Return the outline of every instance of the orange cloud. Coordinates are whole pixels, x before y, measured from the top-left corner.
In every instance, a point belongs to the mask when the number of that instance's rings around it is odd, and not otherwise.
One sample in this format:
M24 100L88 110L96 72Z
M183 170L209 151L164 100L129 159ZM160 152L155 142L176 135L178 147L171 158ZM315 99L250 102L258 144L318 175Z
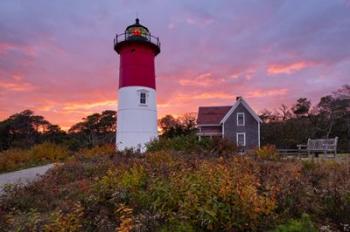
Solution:
M181 102L183 102L185 99L186 101L193 100L199 100L216 99L220 99L224 100L229 99L234 99L234 97L233 95L222 92L214 92L210 93L192 94L180 94L175 98Z
M64 107L62 109L65 111L82 111L99 108L115 108L117 105L117 101L115 100L103 100L105 101L101 101L89 103L66 103Z
M210 86L221 80L219 80L213 79L212 75L213 74L209 72L200 75L193 78L183 79L179 80L180 85L185 86L196 86L205 87Z
M296 72L305 68L313 65L313 63L311 62L299 61L301 62L297 62L288 64L275 64L269 65L267 71L269 75L284 74L290 74Z
M35 107L36 113L47 116L50 121L55 124L59 124L63 130L68 130L73 124L77 123L87 116L94 113L98 113L102 111L107 109L116 110L117 104L117 100L111 100L107 99L107 100L94 101L88 102L58 102L50 100L43 100L43 103Z
M33 84L23 82L15 81L17 82L0 81L0 89L4 89L10 91L22 92L27 91L31 91L35 89L35 86L31 85Z
M234 97L233 95L224 93L222 92L215 92L213 93L205 93L193 96L194 99L202 100L209 99L233 99Z
M284 88L280 89L276 89L264 90L256 90L248 92L247 97L248 98L262 97L271 96L277 96L286 95L288 93L288 89Z

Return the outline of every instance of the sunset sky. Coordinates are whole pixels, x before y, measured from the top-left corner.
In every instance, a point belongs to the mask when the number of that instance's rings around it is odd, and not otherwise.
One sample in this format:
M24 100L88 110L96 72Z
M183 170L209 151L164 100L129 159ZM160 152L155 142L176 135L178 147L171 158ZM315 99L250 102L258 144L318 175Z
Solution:
M140 18L140 22L149 28L152 34L161 37L161 53L156 59L158 105L159 117L169 114L179 115L188 112L196 112L199 105L232 105L236 96L243 96L258 113L265 108L272 109L277 108L281 103L291 105L300 97L309 97L315 105L321 96L328 94L344 85L350 83L350 0L255 0L221 0L181 0L177 1L153 0L134 1L130 0L55 0L0 0L0 121L21 110L30 109L65 129L89 114L107 109L117 110L117 95L119 58L113 49L113 39L116 33L122 33L127 25L134 23L136 15Z

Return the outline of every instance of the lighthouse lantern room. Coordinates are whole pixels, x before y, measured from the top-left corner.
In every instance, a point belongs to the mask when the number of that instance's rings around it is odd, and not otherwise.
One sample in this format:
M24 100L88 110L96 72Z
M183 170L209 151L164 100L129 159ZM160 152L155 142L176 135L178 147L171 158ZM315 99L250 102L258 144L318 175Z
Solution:
M159 38L152 36L147 27L140 24L137 18L135 23L127 27L124 33L117 35L114 41L114 50L120 55L119 76L118 104L117 119L117 128L116 143L118 150L123 150L127 148L145 150L145 144L153 139L157 138L157 118L156 95L155 66L155 56L160 53L160 45Z

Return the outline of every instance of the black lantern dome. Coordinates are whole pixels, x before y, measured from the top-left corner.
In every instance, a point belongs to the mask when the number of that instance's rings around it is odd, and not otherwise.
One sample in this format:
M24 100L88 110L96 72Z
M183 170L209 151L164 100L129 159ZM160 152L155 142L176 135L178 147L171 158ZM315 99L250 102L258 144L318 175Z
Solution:
M137 18L136 17L135 22L134 24L128 26L125 31L127 32L128 31L131 29L139 29L141 28L146 31L149 32L148 28L140 24L140 20Z
M121 47L122 46L128 42L142 42L147 44L151 46L154 50L157 55L160 51L160 45L159 38L157 37L152 36L148 28L140 24L140 20L136 17L135 23L130 25L125 29L125 33L118 35L116 35L116 38L114 42L114 48L119 54L119 51Z

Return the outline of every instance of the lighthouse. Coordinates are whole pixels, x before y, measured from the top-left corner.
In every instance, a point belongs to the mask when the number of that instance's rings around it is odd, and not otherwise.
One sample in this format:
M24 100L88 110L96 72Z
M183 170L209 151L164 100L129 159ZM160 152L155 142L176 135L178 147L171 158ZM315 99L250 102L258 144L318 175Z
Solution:
M119 76L118 103L117 120L116 144L118 150L123 150L127 148L145 150L145 144L156 138L157 138L157 116L156 93L155 66L155 58L160 52L160 45L159 38L152 36L148 28L140 24L139 19L136 19L135 23L128 26L123 34L117 34L114 43L114 50L120 55Z

